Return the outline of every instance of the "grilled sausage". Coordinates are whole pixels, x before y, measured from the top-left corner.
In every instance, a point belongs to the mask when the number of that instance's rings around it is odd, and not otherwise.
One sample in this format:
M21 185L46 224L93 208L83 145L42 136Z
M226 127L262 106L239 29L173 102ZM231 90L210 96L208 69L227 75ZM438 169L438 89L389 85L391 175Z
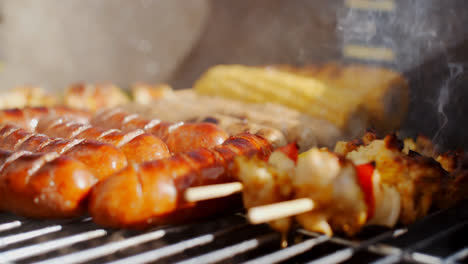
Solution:
M70 140L58 138L51 138L42 134L36 134L11 124L2 124L0 127L0 149L12 151L23 150L33 152L47 153L48 152L56 152L60 154L64 154L85 164L89 169L99 179L103 179L121 169L127 165L127 161L125 155L118 149L111 145L95 141L77 140Z
M125 132L115 129L105 129L72 121L62 118L50 117L52 118L42 118L39 122L37 131L52 137L57 137L71 139L82 139L95 140L113 145L120 149L125 155L128 161L139 163L168 157L170 154L166 144L162 140L155 136L142 130L137 130Z
M98 180L87 168L83 163L69 157L55 153L33 153L25 151L11 152L0 149L0 209L8 211L23 216L37 218L56 218L73 217L82 214L86 208L84 201L88 194L91 188Z
M177 153L192 150L201 147L211 147L220 144L229 137L226 132L214 124L208 123L184 124L183 122L175 123L164 122L159 120L150 120L142 118L136 114L130 114L118 109L110 109L102 111L92 118L91 122L93 125L100 126L107 128L119 128L125 131L132 131L138 129L142 129L161 138L165 142L172 153Z
M176 218L186 218L184 220L205 216L218 210L231 209L233 204L222 204L206 210L198 204L184 202L183 194L187 188L197 186L212 184L231 182L236 180L231 172L232 165L234 157L238 155L267 157L271 151L271 147L267 141L259 136L248 134L242 134L238 136L229 138L222 145L211 148L202 148L188 152L176 154L170 158L139 164L133 164L113 175L104 181L97 184L93 190L90 197L89 211L95 221L102 225L112 227L145 227L150 225L167 223ZM180 212L185 212L181 216Z
M35 131L37 124L39 119L48 116L66 116L76 121L85 123L89 121L90 115L88 112L82 110L78 110L60 106L53 107L26 107L21 109L17 108L0 110L0 123L12 123L25 129L29 131Z
M140 114L141 117L148 118L157 117L167 121L184 121L188 123L196 123L203 122L215 124L222 129L227 132L230 136L245 132L262 136L266 139L275 147L280 147L286 145L287 141L284 134L278 129L271 126L258 124L251 120L247 120L240 117L236 117L225 114L220 114L213 111L207 111L206 105L195 101L173 99L169 100L162 99L152 102L151 105L143 105L136 103L127 104L121 107L127 111ZM171 111L171 109L178 109L178 111Z

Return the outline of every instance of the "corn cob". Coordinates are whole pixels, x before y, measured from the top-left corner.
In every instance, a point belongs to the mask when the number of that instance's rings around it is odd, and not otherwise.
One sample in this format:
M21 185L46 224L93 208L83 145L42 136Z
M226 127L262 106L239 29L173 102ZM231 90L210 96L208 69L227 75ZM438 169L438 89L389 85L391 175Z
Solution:
M362 106L368 115L370 120L375 127L382 131L392 131L398 128L406 114L409 101L409 87L407 81L398 73L388 69L366 66L357 64L345 66L335 63L330 63L323 66L309 66L301 69L284 66L279 66L280 70L298 74L305 77L314 78L320 81L330 87L339 91L343 97L354 96L358 99L358 103Z
M395 110L392 99L396 96L387 97L392 91L395 85L387 80L398 74L377 75L379 79L373 82L368 81L359 74L360 68L347 72L337 79L332 75L317 71L297 70L290 67L268 67L264 68L235 65L219 65L208 70L194 85L195 90L201 94L220 96L246 101L263 103L268 102L278 103L298 110L311 116L328 120L345 130L354 129L356 120L367 124L369 120L375 119L374 125L382 125L385 129L394 128L394 121L387 123L387 116L393 116ZM396 121L402 121L399 113ZM402 80L403 86L407 88L406 83ZM387 105L391 105L389 112ZM407 109L403 107L402 113ZM402 100L406 105L407 101ZM380 71L389 72L381 69Z

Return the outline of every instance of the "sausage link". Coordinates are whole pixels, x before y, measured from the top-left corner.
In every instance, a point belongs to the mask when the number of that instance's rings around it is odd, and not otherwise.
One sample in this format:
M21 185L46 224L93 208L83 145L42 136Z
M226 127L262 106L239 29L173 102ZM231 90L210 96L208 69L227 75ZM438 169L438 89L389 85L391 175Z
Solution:
M48 136L29 132L12 124L2 124L0 127L0 149L12 151L23 150L40 153L55 152L60 154L64 154L81 162L87 166L91 172L93 172L98 179L103 179L121 169L127 165L127 161L125 155L118 149L112 145L96 141L76 140L70 140L59 138L49 138Z
M231 137L222 144L211 149L203 148L184 153L179 153L169 158L140 164L132 164L96 185L91 193L89 207L89 211L95 221L99 224L111 227L133 227L140 228L157 224L164 224L176 219L181 221L209 215L217 211L229 209L240 204L236 203L218 204L209 208L204 208L200 206L207 203L186 203L182 197L186 189L190 187L212 184L231 182L236 180L231 171L232 161L236 155L258 155L262 158L266 158L271 152L271 147L267 141L259 136L248 134L242 134L235 137Z
M6 109L0 110L0 123L12 123L16 125L29 131L35 131L38 121L42 118L46 116L65 116L76 121L85 123L89 121L91 114L85 111L81 110L72 109L67 107L59 106L53 107L31 107Z
M37 218L61 218L78 216L84 212L86 208L85 203L86 198L89 192L98 179L88 170L86 165L72 158L54 153L33 153L25 151L11 152L0 149L0 209L14 213L23 216Z
M67 120L66 118L44 118L39 121L38 131L52 137L57 137L71 139L80 139L97 140L97 141L113 145L120 149L125 155L128 161L140 163L142 162L169 157L170 153L166 144L159 138L149 133L146 133L142 130L137 130L125 132L115 129L105 129L89 125Z
M118 109L109 109L100 112L91 119L91 124L107 128L118 128L124 131L131 131L137 129L142 129L160 138L165 142L172 153L184 152L202 147L211 147L222 143L228 138L228 134L215 124L209 123L192 123L186 124L182 122L174 123L165 122L158 120L151 120L145 119L136 114L130 114Z

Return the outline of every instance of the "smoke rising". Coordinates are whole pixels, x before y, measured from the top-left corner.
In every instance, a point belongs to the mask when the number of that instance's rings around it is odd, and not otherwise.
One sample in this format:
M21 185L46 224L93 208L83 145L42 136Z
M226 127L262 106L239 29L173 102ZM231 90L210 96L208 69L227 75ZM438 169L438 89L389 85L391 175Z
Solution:
M453 81L463 74L464 70L463 64L457 63L451 62L453 63L448 63L449 75L447 79L443 83L440 89L438 98L437 103L437 110L439 127L437 131L432 139L433 142L437 142L438 137L440 136L441 132L447 125L449 121L447 115L445 111L445 107L446 107L450 100L451 89L451 85Z

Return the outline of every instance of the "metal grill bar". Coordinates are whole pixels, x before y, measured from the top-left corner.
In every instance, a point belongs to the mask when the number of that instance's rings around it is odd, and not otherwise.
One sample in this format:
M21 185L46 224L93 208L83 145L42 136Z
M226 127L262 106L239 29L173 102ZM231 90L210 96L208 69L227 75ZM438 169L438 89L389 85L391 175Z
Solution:
M108 234L104 229L98 229L63 238L50 241L39 244L11 250L1 253L0 254L0 260L3 262L8 262L15 261L45 253L64 247L80 242L89 240Z
M258 258L247 262L244 264L263 264L276 263L281 262L303 253L309 250L315 246L330 240L330 237L323 235L316 238L310 239L295 245L275 252Z
M20 242L37 237L47 234L51 233L56 232L62 229L62 226L58 225L52 225L54 226L49 226L47 227L18 234L16 234L0 238L0 248L7 246L11 244Z
M169 256L182 252L187 249L207 244L213 241L215 237L213 234L207 234L187 240L168 246L151 251L141 254L125 258L120 260L107 263L108 264L121 264L132 263L136 264L141 263L146 263L157 260L161 258Z
M468 246L460 250L447 257L445 260L445 263L450 264L454 263L457 261L468 257Z
M441 258L429 255L416 252L411 254L411 259L416 261L419 262L433 264L442 264L443 262L443 260Z
M377 244L373 245L370 245L365 249L371 252L383 255L399 254L401 251L401 249L391 246L384 244ZM360 243L358 242L345 239L338 237L331 237L329 241L338 245L342 245L344 246L357 248L360 247ZM322 235L320 234L302 229L299 229L298 232L307 236L318 237ZM394 230L394 237L398 237L399 235L403 234L408 230L405 228L401 229Z
M8 230L19 227L21 226L21 222L19 221L12 221L12 222L1 224L0 225L0 232Z
M93 259L114 253L120 250L133 246L154 240L161 238L165 235L165 230L158 230L156 231L129 238L119 241L110 243L94 248L63 256L36 263L39 264L46 264L81 263Z
M468 221L464 221L453 226L436 234L425 239L419 241L413 244L405 249L397 255L391 255L378 260L373 263L395 263L400 261L404 259L409 260L413 260L424 263L441 263L443 262L442 258L421 253L415 251L428 245L450 234L455 232L468 225Z
M307 263L308 264L323 264L340 263L352 257L355 251L351 248L346 248L335 252L331 254L312 261Z
M429 245L429 244L433 243L437 240L449 235L463 228L464 227L468 226L468 221L466 221L457 224L447 229L437 233L434 235L428 238L416 243L407 249L409 252L409 250L413 250L413 251L424 247Z
M252 239L243 241L234 245L226 247L222 249L214 251L210 253L205 254L176 263L179 264L189 264L204 263L208 264L209 263L214 263L226 259L233 257L237 255L256 248L260 245L261 241L269 240L274 238L276 236L273 234L268 234L268 235L257 238Z
M91 223L89 218L61 221L23 221L8 215L0 215L0 227L4 227L0 241L0 245L5 251L0 253L0 262L19 261L24 262L65 264L86 262L114 264L133 263L145 263L158 261L187 264L194 263L212 263L227 260L234 263L244 262L248 264L276 263L296 259L306 263L337 263L352 260L362 263L370 261L374 263L394 263L402 261L426 263L455 264L468 256L468 247L458 243L456 252L450 252L445 248L438 251L431 251L442 241L446 241L453 237L464 238L464 234L458 230L468 230L468 219L465 212L455 213L465 207L461 207L432 214L409 228L383 231L371 229L363 233L360 240L354 240L338 237L329 237L301 229L297 230L298 237L306 240L291 244L288 248L280 249L279 234L267 230L265 225L251 226L241 217L235 215L220 217L214 220L144 232L103 230ZM418 233L428 229L435 224L435 232ZM360 256L368 259L360 262Z
M338 263L345 261L350 258L358 251L366 249L371 246L385 239L392 237L398 236L407 231L404 229L397 229L399 230L389 231L379 235L368 240L360 243L358 245L340 250L316 260L310 262L307 264Z
M237 229L246 226L246 224L241 224L239 225L235 225L233 226L214 233L202 235L191 239L186 240L164 247L153 250L140 254L129 257L119 260L111 262L112 264L121 263L145 263L157 260L161 258L170 256L181 252L188 249L207 244L213 242L215 238L223 235L229 232Z

